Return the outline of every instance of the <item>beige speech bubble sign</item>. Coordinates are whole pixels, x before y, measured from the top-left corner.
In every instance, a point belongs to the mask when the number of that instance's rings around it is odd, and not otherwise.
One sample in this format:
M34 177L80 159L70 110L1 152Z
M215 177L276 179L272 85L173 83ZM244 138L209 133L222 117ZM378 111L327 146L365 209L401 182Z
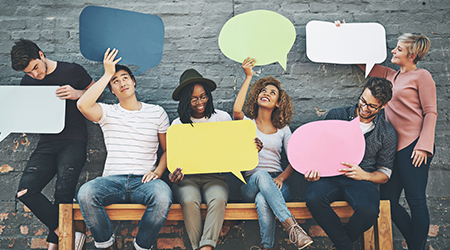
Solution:
M269 64L277 62L286 70L287 60L287 55L295 41L296 35L295 27L289 19L275 12L266 10L256 10L237 15L226 22L219 35L218 42L220 48L223 54L232 60L241 63L248 57L256 58L256 66Z
M184 174L201 174L231 172L242 181L246 183L240 171L248 171L254 169L258 163L258 153L253 139L257 137L255 123L250 120L241 120L239 121L233 121L202 123L184 124L177 124L170 126L167 132L167 165L170 172L173 172L178 167L182 168Z
M11 133L58 133L63 130L65 121L65 108L66 102L57 98L55 93L59 86L0 86L0 142Z
M383 26L377 23L349 23L341 24L341 27L336 27L335 23L319 21L310 21L306 26L306 52L309 59L314 62L323 63L346 64L366 64L366 78L376 63L381 63L386 59L387 55L386 47L385 30Z

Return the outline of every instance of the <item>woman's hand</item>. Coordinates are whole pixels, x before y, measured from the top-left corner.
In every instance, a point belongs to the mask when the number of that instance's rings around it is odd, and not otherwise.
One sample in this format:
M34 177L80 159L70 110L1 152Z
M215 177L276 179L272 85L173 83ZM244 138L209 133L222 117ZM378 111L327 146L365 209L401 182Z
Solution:
M116 55L117 57L118 51L117 49L110 50L110 48L109 47L105 53L103 62L105 71L105 74L114 75L115 73L115 65L123 58L119 58L115 60Z
M183 180L184 176L183 171L182 173L182 168L180 167L178 167L174 172L169 174L169 179L172 183L176 183L176 184L181 182Z
M411 157L413 160L412 162L415 167L420 167L422 163L427 164L427 159L428 155L427 152L426 152L422 150L414 150L411 156Z
M341 26L341 22L338 20L337 20L333 23L335 23L336 27L340 27ZM344 19L342 22L342 24L345 24L346 23Z
M276 176L278 177L273 178L274 183L275 183L280 190L281 190L281 189L283 185L284 179L280 176Z
M262 140L261 142L260 139L256 137L255 139L254 137L254 142L256 146L257 150L258 148L258 153L262 150L263 146Z
M142 179L142 183L146 183L152 180L155 180L160 178L160 176L159 176L155 173L152 171L150 171L144 175Z
M256 60L253 58L247 57L244 61L242 65L242 67L246 75L246 77L251 77L253 76L253 72L252 68L255 66Z
M318 181L320 179L320 175L318 171L316 170L311 170L307 172L306 171L305 176L304 174L306 180L311 182Z

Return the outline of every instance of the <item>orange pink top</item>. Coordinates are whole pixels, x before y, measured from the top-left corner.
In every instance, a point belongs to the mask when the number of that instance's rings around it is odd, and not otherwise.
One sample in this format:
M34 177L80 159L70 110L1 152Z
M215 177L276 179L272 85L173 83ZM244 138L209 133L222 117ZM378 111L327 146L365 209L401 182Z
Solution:
M384 77L393 83L393 95L391 100L388 104L385 109L386 120L393 126L397 133L398 137L398 142L397 151L398 151L408 146L418 138L418 141L414 149L426 151L430 156L433 154L435 130L437 116L436 85L431 75L426 69L418 69L402 73L393 69L379 65L375 65L368 76ZM365 71L364 64L359 66Z

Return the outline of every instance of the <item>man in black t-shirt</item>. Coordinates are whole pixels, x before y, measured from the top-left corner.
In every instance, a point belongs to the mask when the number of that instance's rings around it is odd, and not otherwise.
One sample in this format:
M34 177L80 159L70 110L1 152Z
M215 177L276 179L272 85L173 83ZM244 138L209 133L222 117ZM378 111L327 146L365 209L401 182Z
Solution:
M48 249L57 249L59 231L58 227L59 203L72 203L79 175L86 159L86 150L87 130L84 116L80 113L76 106L76 101L82 96L84 92L94 81L80 65L73 63L59 62L48 59L36 44L28 40L21 39L11 48L11 60L13 69L27 74L21 80L21 85L60 86L55 93L57 97L66 101L65 127L61 133L40 135L40 139L25 168L19 184L17 197L49 228L49 234L47 240L50 244ZM57 176L54 196L55 200L53 203L40 192L48 184L55 175Z

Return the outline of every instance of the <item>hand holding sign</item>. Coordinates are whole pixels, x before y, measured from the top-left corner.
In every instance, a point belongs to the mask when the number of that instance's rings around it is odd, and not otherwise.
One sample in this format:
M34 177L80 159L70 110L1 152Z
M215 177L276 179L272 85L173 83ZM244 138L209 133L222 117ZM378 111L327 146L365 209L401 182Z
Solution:
M179 124L170 126L167 132L167 165L170 172L174 172L180 166L184 174L203 174L210 173L231 172L245 183L245 180L239 171L248 171L254 169L258 163L258 152L253 139L257 137L255 123L250 120L242 120L240 121L234 121L203 123L185 124Z
M65 115L65 100L60 100L55 94L59 86L0 86L0 142L11 133L15 132L38 133L58 133L62 131L64 127Z
M363 158L365 150L365 139L359 124L359 117L350 122L339 120L329 120L312 122L299 127L292 135L289 141L287 152L288 158L290 163L294 169L303 174L313 170L318 170L321 177L333 176L345 174L338 170L346 167L341 163L343 162L355 164L359 164Z
M283 16L275 12L266 10L257 10L244 13L236 16L227 21L220 32L218 43L223 54L232 60L241 63L249 56L258 59L256 66L269 64L277 61L286 71L287 55L294 43L296 36L295 28L291 22Z
M122 63L140 65L139 70L134 74L140 74L144 72L149 68L154 67L159 64L162 58L164 38L165 31L163 22L158 16L147 14L110 8L94 6L89 6L84 9L80 15L80 30L79 34L80 38L80 49L83 56L90 60L102 62L104 53L107 48L117 48L120 52L117 57L123 57Z
M385 30L383 26L377 23L344 23L337 27L334 23L319 21L310 21L306 26L306 43L307 55L310 60L314 62L345 64L366 64L366 78L376 62L381 64L386 58L387 54L386 49Z

